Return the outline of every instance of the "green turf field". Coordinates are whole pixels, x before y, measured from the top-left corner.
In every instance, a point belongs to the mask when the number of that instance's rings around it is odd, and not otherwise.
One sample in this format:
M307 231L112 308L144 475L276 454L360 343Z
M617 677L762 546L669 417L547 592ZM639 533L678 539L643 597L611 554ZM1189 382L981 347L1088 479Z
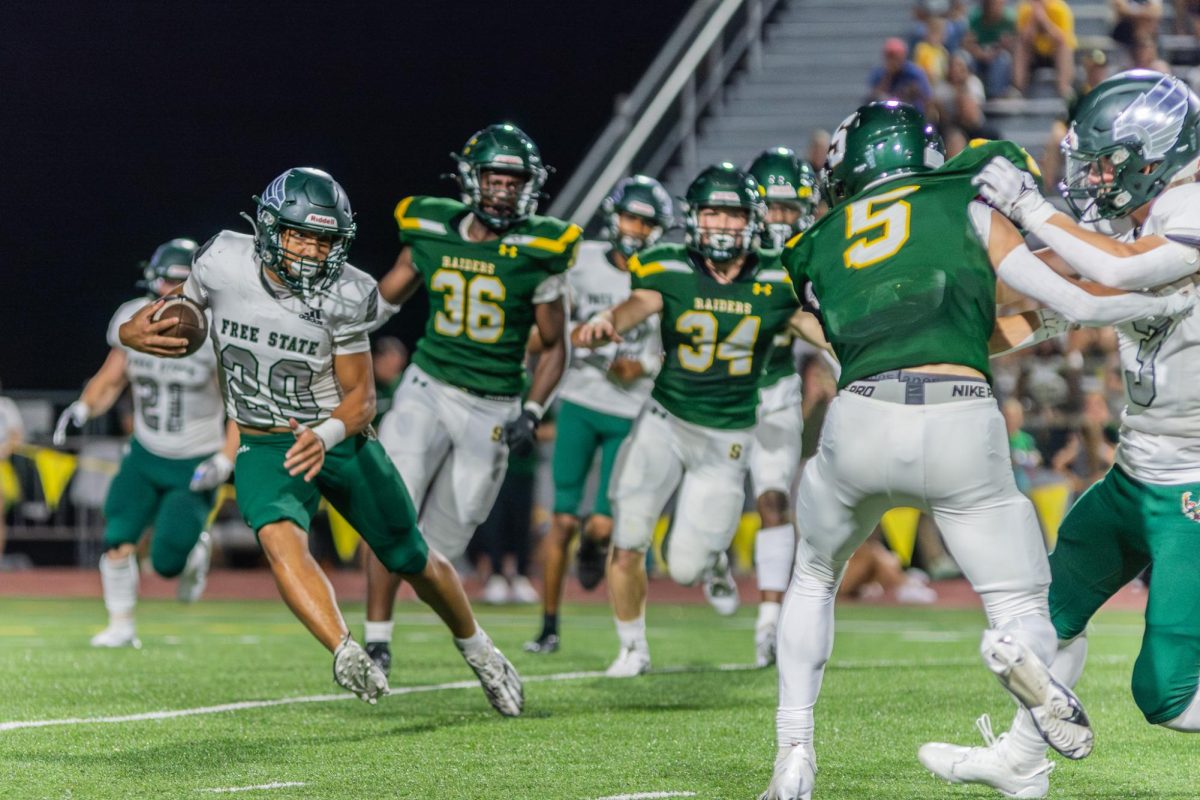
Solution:
M371 707L342 693L331 680L330 658L278 602L207 602L191 607L145 601L138 610L143 650L95 651L86 640L104 621L100 601L0 599L0 798L166 798L226 796L209 790L284 784L232 794L249 798L564 798L579 800L658 792L705 798L753 798L766 787L774 751L775 671L717 670L718 666L752 661L753 608L730 619L716 617L707 607L651 607L649 625L656 674L628 681L585 676L528 682L526 716L511 721L494 714L477 685L400 694ZM998 730L1006 727L1012 707L976 658L980 615L973 612L846 607L840 612L838 642L817 715L818 798L913 798L1000 797L989 790L941 785L919 767L914 752L927 739L973 742L978 713L991 712ZM1139 615L1112 612L1097 619L1090 663L1080 689L1097 729L1097 750L1086 762L1057 764L1053 798L1197 798L1197 741L1145 725L1129 697L1128 679L1141 631ZM569 607L565 616L565 648L554 656L531 656L520 651L537 618L533 610L481 611L484 624L526 677L603 670L617 649L606 607ZM393 687L433 686L472 678L436 619L409 604L398 614ZM250 701L315 696L317 701L160 719L13 728L7 722L124 716ZM361 621L361 608L349 607L349 618Z

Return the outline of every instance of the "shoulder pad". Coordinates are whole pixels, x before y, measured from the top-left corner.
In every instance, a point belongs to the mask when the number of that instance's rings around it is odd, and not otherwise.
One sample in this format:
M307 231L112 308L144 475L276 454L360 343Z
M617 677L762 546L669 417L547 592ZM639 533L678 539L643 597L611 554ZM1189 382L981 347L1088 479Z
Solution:
M1033 157L1024 149L1012 141L1000 140L974 139L969 143L968 147L937 170L938 173L962 172L976 172L997 156L1007 158L1016 166L1031 173L1040 182L1042 177L1040 168Z
M1168 189L1154 201L1143 229L1157 231L1166 238L1189 247L1200 247L1200 184L1191 183L1177 186Z
M581 241L583 230L577 225L554 218L534 215L500 238L503 244L517 246L523 249L526 255L543 258L560 256L569 252Z
M653 275L664 273L691 273L693 270L685 247L677 244L663 244L654 246L632 256L628 262L630 272L639 279L645 279Z
M421 196L410 196L400 201L395 208L394 215L402 235L420 234L443 235L449 232L454 218L467 210L461 202L448 198Z

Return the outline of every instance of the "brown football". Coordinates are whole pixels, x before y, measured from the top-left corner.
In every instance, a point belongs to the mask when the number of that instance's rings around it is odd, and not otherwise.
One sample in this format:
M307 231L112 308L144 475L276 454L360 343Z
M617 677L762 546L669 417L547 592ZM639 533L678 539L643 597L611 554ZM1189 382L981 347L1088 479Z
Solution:
M190 355L198 351L206 342L208 331L208 321L203 309L193 301L183 296L170 297L150 318L155 322L165 319L176 319L175 325L161 332L161 335L188 339L188 343L185 355Z

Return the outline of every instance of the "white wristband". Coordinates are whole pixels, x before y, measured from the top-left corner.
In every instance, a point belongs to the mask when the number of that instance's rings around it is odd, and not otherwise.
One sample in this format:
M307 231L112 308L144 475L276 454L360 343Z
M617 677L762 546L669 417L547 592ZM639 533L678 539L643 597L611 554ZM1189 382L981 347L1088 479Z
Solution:
M541 420L545 412L545 408L540 404L535 401L527 400L523 405L523 410L531 412L539 422Z
M346 431L345 424L339 419L331 417L310 428L313 432L323 443L327 453L346 438Z

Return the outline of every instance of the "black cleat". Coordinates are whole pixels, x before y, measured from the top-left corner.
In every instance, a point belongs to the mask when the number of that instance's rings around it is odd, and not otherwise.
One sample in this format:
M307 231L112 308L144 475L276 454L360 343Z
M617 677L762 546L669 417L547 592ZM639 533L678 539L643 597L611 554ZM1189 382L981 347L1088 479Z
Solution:
M599 542L584 534L580 537L580 544L577 555L577 576L582 587L586 590L594 590L604 577L608 550L608 541Z
M379 668L385 676L389 675L392 660L389 643L385 642L368 642L365 647L366 653Z
M555 652L559 649L560 643L560 639L558 635L554 633L544 633L537 639L532 641L526 642L523 649L527 652L534 653L547 654Z

